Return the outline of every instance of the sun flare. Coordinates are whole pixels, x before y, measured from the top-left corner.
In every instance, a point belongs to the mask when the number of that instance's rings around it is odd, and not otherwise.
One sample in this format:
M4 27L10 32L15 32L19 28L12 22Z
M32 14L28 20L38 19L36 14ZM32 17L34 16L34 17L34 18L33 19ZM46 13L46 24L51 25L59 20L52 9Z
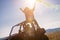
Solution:
M29 8L33 8L34 5L36 0L27 0L26 3L27 3Z

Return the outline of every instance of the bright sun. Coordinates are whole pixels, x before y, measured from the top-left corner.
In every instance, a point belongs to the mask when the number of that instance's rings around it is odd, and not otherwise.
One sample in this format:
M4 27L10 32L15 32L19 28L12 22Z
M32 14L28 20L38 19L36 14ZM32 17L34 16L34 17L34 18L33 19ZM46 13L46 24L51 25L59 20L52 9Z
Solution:
M34 5L36 0L27 0L26 2L29 8L33 8Z

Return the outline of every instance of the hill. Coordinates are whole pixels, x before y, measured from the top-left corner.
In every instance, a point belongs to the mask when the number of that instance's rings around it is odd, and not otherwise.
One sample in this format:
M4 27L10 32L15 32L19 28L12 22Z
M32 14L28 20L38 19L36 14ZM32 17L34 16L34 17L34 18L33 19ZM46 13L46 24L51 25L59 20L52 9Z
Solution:
M60 40L60 31L56 31L51 33L46 33L47 37L48 35L49 40Z
M56 28L54 29L49 29L45 31L47 32L46 35L48 36L49 40L60 40L60 28Z
M60 31L60 28L55 28L53 29L49 29L45 31L48 33L52 33L53 32Z

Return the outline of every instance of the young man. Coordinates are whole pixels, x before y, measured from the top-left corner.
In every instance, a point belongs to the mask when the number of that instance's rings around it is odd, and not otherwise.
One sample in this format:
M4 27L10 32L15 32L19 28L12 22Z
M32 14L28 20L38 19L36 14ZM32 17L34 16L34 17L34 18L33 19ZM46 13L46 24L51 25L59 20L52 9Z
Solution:
M39 29L39 26L34 17L34 13L33 15L35 8L35 6L31 9L27 7L23 10L21 7L20 10L25 14L26 20L28 23L26 24L30 23L32 27L33 24L33 28L36 30L38 27Z
M21 11L25 14L26 20L26 21L31 22L34 20L34 15L33 14L35 7L32 9L31 9L27 7L24 9L24 10L20 8Z

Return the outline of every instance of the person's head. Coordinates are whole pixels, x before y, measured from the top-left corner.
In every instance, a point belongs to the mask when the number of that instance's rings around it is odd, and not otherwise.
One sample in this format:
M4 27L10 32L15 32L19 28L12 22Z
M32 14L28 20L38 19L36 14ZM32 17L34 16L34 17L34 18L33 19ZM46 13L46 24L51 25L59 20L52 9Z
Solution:
M24 11L26 10L30 10L29 9L28 7L25 7Z
M24 12L27 13L29 13L27 12L31 10L27 7L25 7Z

